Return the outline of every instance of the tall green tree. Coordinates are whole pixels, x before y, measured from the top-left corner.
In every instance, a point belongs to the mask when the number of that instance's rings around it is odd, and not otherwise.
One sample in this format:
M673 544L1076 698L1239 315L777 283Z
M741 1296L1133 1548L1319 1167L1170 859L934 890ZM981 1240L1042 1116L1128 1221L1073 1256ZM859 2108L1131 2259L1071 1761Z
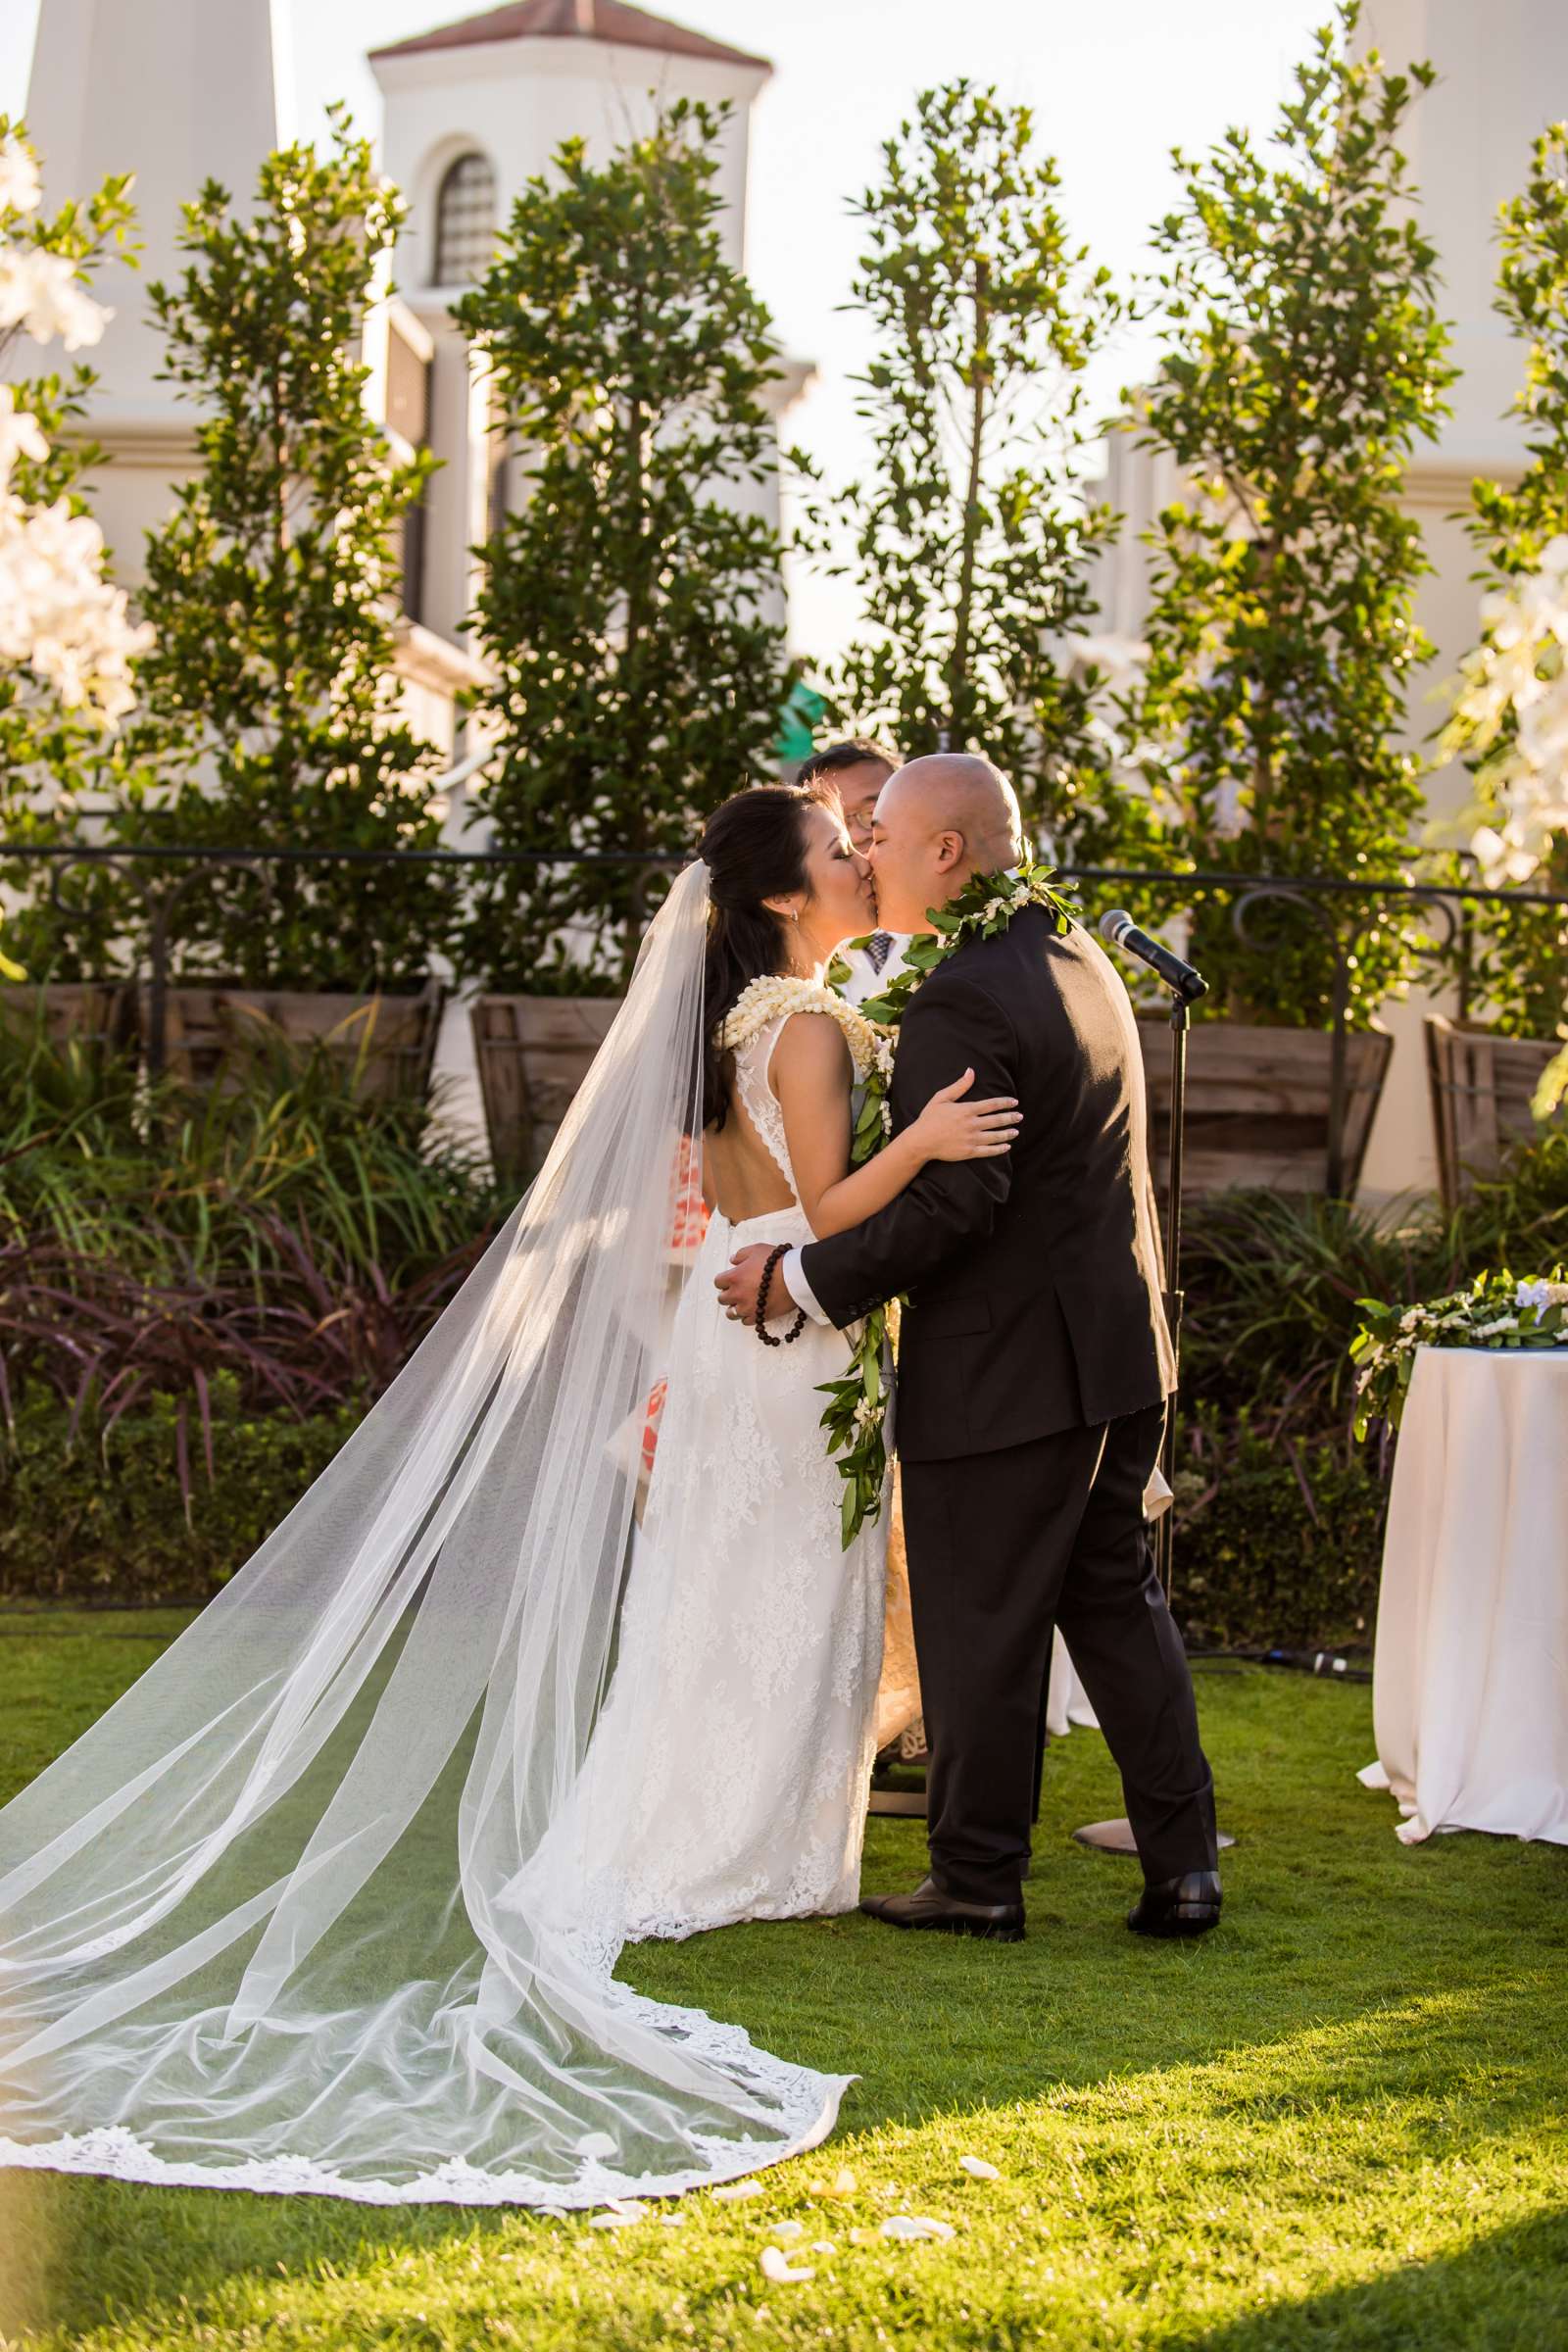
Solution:
M867 232L852 291L874 349L858 408L872 437L872 466L838 502L854 539L847 564L863 597L864 629L829 677L836 714L891 732L907 757L941 748L983 750L1013 772L1030 817L1061 847L1092 855L1117 839L1133 809L1112 810L1115 784L1091 713L1095 668L1073 660L1068 641L1092 621L1092 561L1114 530L1114 514L1085 497L1085 371L1121 312L1107 276L1071 238L1057 201L1057 166L1037 150L1032 113L961 78L924 92L883 149L882 174L856 206Z
M1513 801L1508 769L1519 766L1560 806L1566 799L1556 736L1564 691L1564 648L1559 634L1568 607L1562 551L1568 528L1568 122L1557 122L1536 139L1526 187L1499 207L1499 268L1495 308L1527 348L1526 372L1512 411L1524 419L1529 462L1515 485L1480 478L1473 485L1472 534L1482 556L1485 577L1503 609L1483 603L1488 647L1480 663L1483 707L1499 668L1505 679L1489 722L1478 728L1462 699L1446 746L1465 755L1479 781L1477 813L1497 829ZM1476 993L1501 1027L1520 1036L1551 1036L1568 1020L1568 909L1479 905L1472 938ZM1558 824L1509 864L1530 893L1552 893L1568 901L1568 825ZM1517 697L1522 686L1539 707L1528 715L1529 734L1545 742L1522 741ZM1519 648L1539 639L1526 678L1519 674ZM1513 624L1504 649L1495 644L1498 621ZM1519 590L1534 610L1520 610Z
M1199 865L1240 874L1398 875L1423 803L1419 762L1396 741L1412 677L1432 650L1414 621L1414 586L1428 566L1417 522L1399 507L1400 478L1415 447L1437 435L1453 372L1436 301L1437 255L1419 224L1399 130L1432 70L1389 73L1377 53L1350 54L1359 9L1348 4L1317 35L1267 148L1238 128L1201 159L1175 154L1183 197L1157 227L1158 302L1169 342L1141 403L1149 439L1172 453L1190 485L1154 526L1147 722L1167 744L1172 846ZM1249 958L1232 935L1224 906L1198 909L1194 949L1208 959L1233 1012L1314 1026L1329 1017L1334 954L1314 926L1280 908L1264 955ZM1350 974L1351 1016L1364 1021L1412 969L1416 944L1396 910L1379 924L1371 901L1349 911L1365 933Z
M738 786L765 775L791 675L780 625L767 612L779 593L779 536L749 505L777 460L764 395L779 368L767 313L724 253L718 220L721 111L683 101L598 165L574 137L519 195L489 273L457 307L457 317L484 351L513 454L514 506L488 540L476 626L497 682L480 700L499 746L477 815L499 848L685 855L705 810ZM466 962L496 989L612 990L624 983L662 881L645 868L587 865L497 868L479 890Z
M176 283L153 285L150 302L167 338L167 374L198 408L198 469L147 546L145 601L160 634L141 674L146 718L126 738L124 826L141 838L228 847L406 850L435 847L440 827L430 808L431 752L399 716L393 639L400 579L396 530L428 474L428 458L399 464L366 408L361 339L405 210L337 108L327 154L294 144L264 161L253 209L240 211L214 181L186 208L180 244L189 264ZM451 930L450 891L433 868L324 863L275 866L268 902L238 885L186 896L182 949L188 964L217 968L250 982L348 989L417 981Z

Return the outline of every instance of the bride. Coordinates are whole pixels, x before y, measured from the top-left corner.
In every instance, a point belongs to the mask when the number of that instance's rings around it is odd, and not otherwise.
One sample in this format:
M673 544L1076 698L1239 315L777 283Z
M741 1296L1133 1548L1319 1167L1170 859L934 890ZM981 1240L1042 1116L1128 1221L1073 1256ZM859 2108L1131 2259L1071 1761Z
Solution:
M639 1996L611 1974L626 1940L854 1906L883 1619L883 1541L874 1527L840 1548L840 1478L825 1453L816 1385L843 1372L844 1338L816 1324L759 1332L724 1320L710 1278L737 1246L835 1233L881 1206L925 1161L1004 1152L1017 1125L1011 1103L966 1103L961 1072L895 1145L851 1174L852 1083L876 1050L872 1031L822 984L832 948L871 924L871 887L832 802L806 788L756 787L722 806L650 929L626 1002L537 1179L440 1322L335 1459L250 1562L133 1689L0 1816L0 2164L357 2199L577 2205L719 2181L811 2145L831 2129L845 2082L756 2049L739 2029ZM695 1136L711 1221L696 1253L683 1246Z

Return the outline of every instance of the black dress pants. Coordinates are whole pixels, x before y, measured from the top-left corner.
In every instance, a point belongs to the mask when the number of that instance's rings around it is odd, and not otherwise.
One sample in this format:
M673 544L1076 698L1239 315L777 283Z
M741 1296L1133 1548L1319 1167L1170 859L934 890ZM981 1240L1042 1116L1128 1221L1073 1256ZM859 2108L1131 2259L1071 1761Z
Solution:
M1054 1627L1059 1627L1122 1777L1126 1807L1147 1879L1155 1882L1217 1865L1212 1779L1200 1745L1190 1669L1154 1569L1143 1516L1143 1494L1159 1450L1164 1407L1154 1406L1106 1424L1068 1430L1010 1448L948 1461L904 1462L902 1476L912 1614L929 1747L928 1801L932 1876L956 1899L992 1904L1020 1901L1034 1807L1039 1713Z

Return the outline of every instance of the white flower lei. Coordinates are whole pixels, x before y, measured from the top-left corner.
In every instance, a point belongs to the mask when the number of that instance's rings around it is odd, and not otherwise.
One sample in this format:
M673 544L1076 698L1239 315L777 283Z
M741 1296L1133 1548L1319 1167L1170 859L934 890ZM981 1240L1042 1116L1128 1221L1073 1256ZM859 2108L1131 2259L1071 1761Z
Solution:
M877 1029L857 1009L825 986L800 977L765 974L749 983L714 1032L715 1045L722 1051L734 1051L781 1015L804 1011L821 1012L834 1020L843 1032L858 1076L864 1077L878 1064L883 1046Z

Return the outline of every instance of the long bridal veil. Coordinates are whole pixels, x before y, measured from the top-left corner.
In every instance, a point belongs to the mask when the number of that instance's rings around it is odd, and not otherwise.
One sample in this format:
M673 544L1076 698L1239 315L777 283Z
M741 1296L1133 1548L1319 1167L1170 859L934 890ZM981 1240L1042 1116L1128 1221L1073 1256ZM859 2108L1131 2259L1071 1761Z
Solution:
M0 1815L0 2162L192 2183L331 2193L361 2200L579 2203L727 2179L811 2143L830 2128L845 2080L782 2063L700 2012L660 2006L612 1981L617 1923L528 1916L523 1866L568 1802L613 1665L618 1605L631 1555L643 1435L677 1271L698 1106L707 871L699 862L680 875L650 930L626 1002L536 1181L446 1313L325 1472L241 1572L115 1707ZM702 1544L700 1491L663 1517L661 1542Z

